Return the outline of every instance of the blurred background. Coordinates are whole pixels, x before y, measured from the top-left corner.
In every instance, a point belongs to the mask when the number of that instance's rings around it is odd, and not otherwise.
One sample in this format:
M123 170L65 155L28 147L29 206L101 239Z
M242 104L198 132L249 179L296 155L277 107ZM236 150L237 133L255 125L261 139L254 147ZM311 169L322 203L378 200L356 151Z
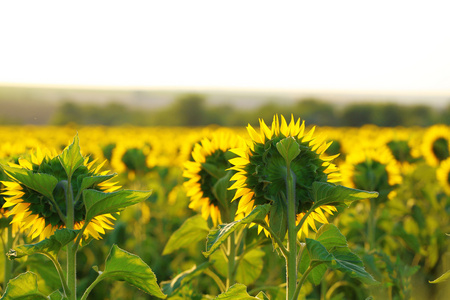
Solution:
M428 126L438 123L450 124L450 20L447 15L449 4L444 1L319 1L312 2L288 1L228 1L224 2L200 1L78 1L72 4L44 0L37 3L28 0L0 3L0 29L2 44L0 51L0 124L18 124L55 125L72 124L87 125L198 126L213 124L228 126L256 125L258 118L271 119L274 113L293 114L312 124L323 126L360 126L368 123L383 126Z

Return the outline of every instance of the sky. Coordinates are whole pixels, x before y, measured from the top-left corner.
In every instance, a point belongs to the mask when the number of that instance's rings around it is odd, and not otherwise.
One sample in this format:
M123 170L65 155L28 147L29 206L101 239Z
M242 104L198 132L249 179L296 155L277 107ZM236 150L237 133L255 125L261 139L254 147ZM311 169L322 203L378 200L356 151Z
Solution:
M123 1L23 1L0 1L0 84L17 84L168 88L193 87L243 89L273 89L288 90L420 92L450 94L450 1L383 0L369 1L324 0L308 1L253 1L249 0L205 1L135 1L131 0Z

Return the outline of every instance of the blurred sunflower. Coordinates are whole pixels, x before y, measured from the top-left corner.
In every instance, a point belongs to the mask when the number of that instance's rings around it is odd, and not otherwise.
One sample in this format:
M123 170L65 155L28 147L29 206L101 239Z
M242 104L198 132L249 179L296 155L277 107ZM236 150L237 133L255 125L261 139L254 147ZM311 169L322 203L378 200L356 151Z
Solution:
M444 190L447 195L450 195L450 157L442 162L441 163L439 167L436 171L436 176L438 181Z
M425 133L423 138L422 145L422 154L426 160L427 163L432 166L438 166L440 162L450 157L450 127L443 125L435 125L428 128Z
M349 154L348 154L344 163L340 165L340 169L342 176L342 181L343 185L352 188L375 191L379 192L379 199L386 200L388 196L394 189L394 187L402 182L402 178L398 164L391 152L386 146L378 145L377 148L363 148L354 150Z
M291 169L295 176L295 198L297 210L297 225L303 215L314 204L311 195L312 183L316 181L333 183L339 181L340 177L337 167L331 161L339 155L326 156L325 152L332 143L326 143L324 135L314 137L314 127L305 135L305 123L300 124L300 118L296 122L291 115L291 121L288 125L284 117L275 115L270 129L261 118L259 134L251 125L246 126L251 139L246 147L230 150L240 156L230 160L233 170L238 171L231 179L235 183L229 188L237 190L233 200L240 198L237 213L249 214L255 206L270 203L281 203L286 189L285 176L285 160L277 150L276 143L287 137L293 137L300 147L300 153L291 163ZM308 236L309 227L316 231L315 222L328 223L324 211L331 214L337 209L332 206L322 206L311 213L298 234ZM265 218L269 222L270 218Z
M216 185L220 179L232 176L233 171L227 171L231 166L229 159L237 156L228 150L244 144L237 136L227 131L219 131L212 134L211 139L203 138L200 143L195 144L191 154L193 160L185 162L183 175L187 180L183 184L187 191L187 195L190 199L189 209L200 210L204 219L210 217L215 225L222 222L223 216L221 215L227 212L231 203L223 203L217 193ZM230 186L226 186L225 192L229 193L226 189ZM231 195L230 200L233 196L235 195Z
M28 234L33 239L37 237L41 240L52 235L58 229L65 228L65 225L54 205L58 205L60 211L66 215L66 204L64 188L59 184L55 187L53 194L54 202L46 196L28 187L6 171L4 172L14 181L1 181L6 190L2 192L6 203L2 206L9 209L5 216L13 216L11 224L17 224L22 231L29 230ZM29 160L23 158L19 159L18 164L8 164L12 167L20 171L20 169L35 174L47 174L55 177L60 183L67 180L67 175L56 153L52 152L44 153L39 147L37 152L31 155L31 159ZM95 161L88 163L88 157L85 157L83 164L77 168L72 176L72 187L75 196L81 189L82 179L86 177L107 175L103 177L103 180L86 188L94 189L105 192L111 192L116 190L121 187L115 185L111 180L114 175L108 175L108 171L100 172L102 165L94 166ZM105 214L96 217L89 223L84 233L85 238L91 236L96 239L101 239L100 234L104 234L106 229L112 229L112 220L116 220L114 216L110 214ZM86 212L82 200L75 202L74 223L74 229L79 229L83 226Z

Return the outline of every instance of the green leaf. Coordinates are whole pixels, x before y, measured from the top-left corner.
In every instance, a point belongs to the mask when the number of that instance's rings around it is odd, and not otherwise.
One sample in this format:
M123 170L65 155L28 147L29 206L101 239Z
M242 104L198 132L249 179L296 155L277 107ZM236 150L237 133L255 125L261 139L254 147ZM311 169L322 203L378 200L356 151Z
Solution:
M105 175L94 176L84 177L82 180L81 184L80 191L82 191L86 189L91 188L96 185L112 178L116 176L117 174L113 173L115 174Z
M3 295L0 299L3 300L35 300L44 299L48 300L48 297L40 292L39 292L37 284L37 275L31 272L27 272L21 274L15 278L10 280Z
M434 284L438 283L441 283L447 281L449 278L450 280L450 270L449 270L442 275L436 279L432 281L430 281L428 282Z
M55 291L48 296L50 300L59 300L68 299L58 290L56 291Z
M203 273L205 269L212 265L212 262L205 262L198 266L194 266L190 269L181 273L174 278L170 281L166 281L161 283L162 291L169 296L170 296L176 292L182 287L188 283L193 279Z
M236 230L253 222L264 222L264 218L268 213L270 209L270 204L256 206L247 216L240 220L235 221L231 223L225 224L221 224L218 229L212 229L209 233L207 238L206 251L202 253L207 257L220 247L220 246L227 238L230 234Z
M213 193L215 197L224 208L229 207L230 203L234 196L235 192L234 190L229 190L230 184L230 178L232 177L233 173L231 172L227 172L226 175L220 178L213 187Z
M31 189L36 191L41 194L51 199L53 198L53 191L58 183L58 179L51 175L43 173L33 173L33 171L24 169L7 166L2 166L3 170L11 177L17 181Z
M378 197L378 192L370 192L362 190L354 189L338 185L336 185L324 182L313 182L312 187L312 193L314 201L313 209L317 208L323 205L331 205L335 206L345 204L343 205L349 206L353 201L365 199Z
M254 283L259 277L263 271L264 263L263 258L265 254L263 250L256 248L248 251L240 261L235 272L235 278L237 282L247 285ZM228 278L228 265L227 261L225 257L221 251L217 251L211 255L210 260L214 262L214 267L218 274Z
M106 193L95 190L88 189L83 191L83 200L85 205L86 211L86 222L88 222L96 216L111 213L116 213L123 210L127 207L138 203L146 200L151 195L151 191L144 191L122 190L116 192Z
M357 279L364 283L368 284L372 284L376 283L372 276L366 271L363 264L361 260L358 256L347 249L339 249L332 253L334 259L329 265L332 269L336 269L348 274L353 278Z
M287 165L289 165L293 159L294 160L300 153L300 147L296 140L292 137L287 137L287 138L280 140L276 145L276 147L278 151L282 156L285 160Z
M67 146L63 151L58 157L62 165L65 170L68 177L69 178L71 178L75 170L83 164L84 160L80 150L78 134L74 137L74 139L71 145Z
M339 247L343 247L348 248L347 241L345 237L340 231L334 224L323 224L318 230L316 234L316 240L320 242L328 251L332 251L334 249Z
M165 255L172 253L177 250L181 248L189 246L196 243L201 240L204 240L208 234L209 230L210 230L206 222L201 215L195 215L184 222L170 237L164 249L162 254Z
M113 245L107 258L105 264L105 270L99 276L97 280L100 281L104 279L109 279L121 281L125 281L143 291L151 295L164 299L166 297L159 288L155 275L149 266L138 256L130 253L121 249L117 245Z
M287 231L288 228L287 223L288 225L287 216L287 209L286 204L282 203L281 200L276 200L278 201L274 201L271 207L269 217L269 225L270 227L279 238L283 241L285 238Z
M35 244L20 245L11 250L6 254L10 259L14 259L37 253L46 255L50 255L56 258L59 251L63 247L76 238L78 230L60 229L55 231L53 235Z
M269 299L263 292L257 293L259 294L255 297L251 296L247 293L247 288L245 285L241 284L236 284L232 286L231 286L226 292L221 294L217 297L214 299L219 300L269 300Z
M311 260L311 264L323 263L327 262L331 262L333 258L332 256L327 250L319 241L312 239L306 238L305 241L310 257Z

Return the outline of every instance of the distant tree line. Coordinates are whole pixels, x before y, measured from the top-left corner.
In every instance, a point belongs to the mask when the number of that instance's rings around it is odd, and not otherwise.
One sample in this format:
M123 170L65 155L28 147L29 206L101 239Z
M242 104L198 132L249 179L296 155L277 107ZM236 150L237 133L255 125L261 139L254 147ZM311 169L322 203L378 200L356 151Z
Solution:
M444 109L438 110L426 105L400 105L392 103L359 103L337 106L319 99L311 98L301 99L291 105L284 105L274 101L250 110L244 110L226 104L213 106L209 105L205 96L198 94L186 94L180 96L169 106L155 110L146 110L129 107L122 104L112 103L107 105L83 104L77 104L73 102L64 102L56 111L50 121L51 125L63 125L71 123L82 125L106 125L110 126L127 124L141 126L203 126L213 124L224 126L245 126L249 123L253 125L258 125L258 118L262 118L267 121L272 119L275 113L282 114L288 117L292 114L304 120L309 124L321 126L361 126L365 124L373 124L384 127L405 126L428 126L439 123L450 124L450 104Z

